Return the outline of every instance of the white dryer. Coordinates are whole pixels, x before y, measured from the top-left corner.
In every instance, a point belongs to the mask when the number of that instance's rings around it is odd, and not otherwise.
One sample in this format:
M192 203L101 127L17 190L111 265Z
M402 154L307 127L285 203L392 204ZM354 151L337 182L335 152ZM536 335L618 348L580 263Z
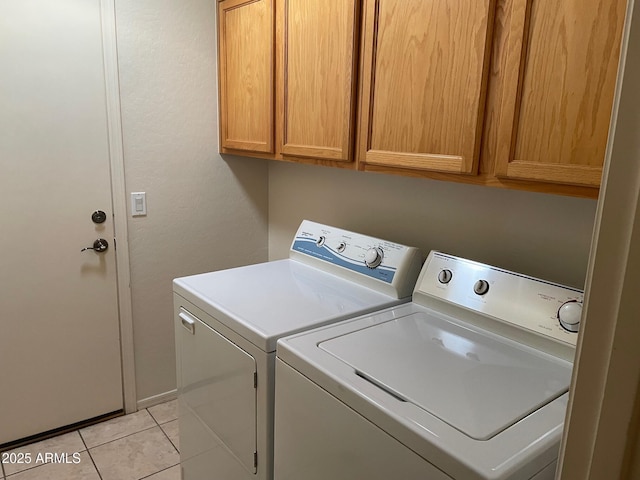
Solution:
M581 291L441 253L431 252L422 270L413 295L413 302L280 340L277 347L274 480L431 479L480 480L553 479L563 427L583 295Z
M275 350L278 338L409 301L422 263L420 252L414 248L304 220L295 236L287 259L181 278L174 280L174 307L177 356L180 451L183 480L234 480L249 479L268 480L273 478L273 418Z

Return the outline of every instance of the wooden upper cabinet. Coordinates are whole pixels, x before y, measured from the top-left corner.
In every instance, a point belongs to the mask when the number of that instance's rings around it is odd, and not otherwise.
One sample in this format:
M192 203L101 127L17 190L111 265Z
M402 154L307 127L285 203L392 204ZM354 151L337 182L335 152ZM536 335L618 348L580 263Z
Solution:
M274 33L273 0L223 0L218 7L220 120L221 148L253 152L274 153Z
M363 14L364 44L358 154L360 163L405 168L461 173L475 173L478 166L495 0L366 0Z
M341 161L353 161L356 79L359 24L359 0L277 0L277 23L279 55L278 72L279 105L278 122L281 134L281 152L284 157L290 156Z
M498 139L496 149L496 174L502 177L598 187L600 183L609 128L618 64L622 30L625 16L626 0L565 0L552 2L540 0L509 0L504 51L504 90L498 112Z

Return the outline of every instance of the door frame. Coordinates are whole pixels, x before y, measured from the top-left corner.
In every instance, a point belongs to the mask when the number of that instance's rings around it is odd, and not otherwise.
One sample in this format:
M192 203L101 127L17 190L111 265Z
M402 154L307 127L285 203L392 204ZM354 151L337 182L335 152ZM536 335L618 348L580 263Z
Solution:
M586 282L583 318L580 330L557 477L566 480L594 480L603 478L636 479L640 471L640 352L638 348L640 301L636 287L640 281L640 116L640 99L636 87L640 78L640 41L640 1L629 0L622 42L621 56L602 183L598 203Z
M125 413L137 412L137 403L134 355L132 302L130 283L130 267L127 220L128 214L124 167L124 159L117 48L115 0L99 0L101 13L104 65L110 170L111 176L111 191L114 228L114 236L117 277L117 289L122 369L123 403Z

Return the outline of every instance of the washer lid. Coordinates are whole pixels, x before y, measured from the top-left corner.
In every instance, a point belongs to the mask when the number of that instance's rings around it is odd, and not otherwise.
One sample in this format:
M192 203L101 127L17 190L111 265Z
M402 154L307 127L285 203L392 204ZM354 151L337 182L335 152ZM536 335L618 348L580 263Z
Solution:
M484 331L449 322L443 318L418 312L322 342L319 347L354 368L357 374L403 401L409 402L435 416L470 437L479 440L487 440L539 408L568 391L572 369L569 363Z

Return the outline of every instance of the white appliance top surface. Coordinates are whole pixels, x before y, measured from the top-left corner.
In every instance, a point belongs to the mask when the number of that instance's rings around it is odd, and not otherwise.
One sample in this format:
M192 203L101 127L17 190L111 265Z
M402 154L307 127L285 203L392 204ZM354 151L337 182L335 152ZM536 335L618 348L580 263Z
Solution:
M278 358L452 477L473 480L530 478L557 458L566 410L569 383L572 363L430 308L412 303L404 304L281 339L277 347Z
M571 367L569 363L488 333L450 322L424 311L420 311L320 342L319 347L352 367L358 375L405 402L409 402L435 416L476 441L489 439L537 409L568 391L571 375Z
M402 303L407 300L401 300L290 259L281 260L180 278L174 280L174 291L206 312L231 329L266 352L275 351L277 338L304 330Z

